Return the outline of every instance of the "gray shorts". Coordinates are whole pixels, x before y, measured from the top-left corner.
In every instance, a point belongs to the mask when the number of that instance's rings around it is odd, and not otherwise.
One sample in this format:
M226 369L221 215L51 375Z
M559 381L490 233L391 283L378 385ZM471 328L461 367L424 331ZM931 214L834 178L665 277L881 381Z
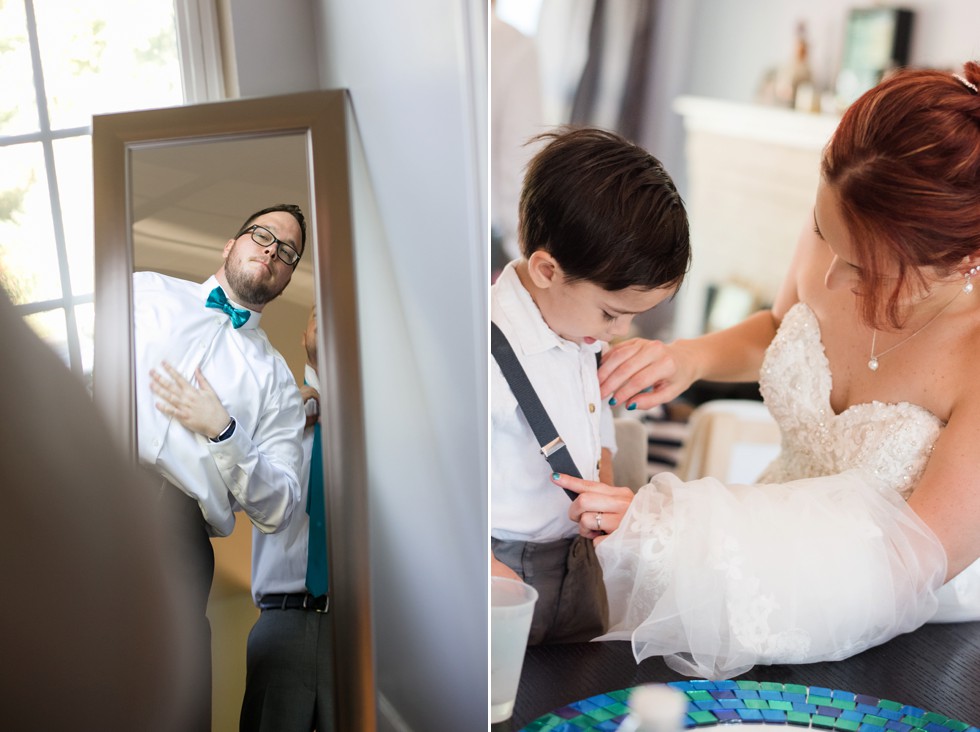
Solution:
M605 632L608 621L608 610L601 572L592 541L581 536L542 543L502 540L491 537L491 548L495 557L513 570L539 593L528 641L528 645L589 641Z

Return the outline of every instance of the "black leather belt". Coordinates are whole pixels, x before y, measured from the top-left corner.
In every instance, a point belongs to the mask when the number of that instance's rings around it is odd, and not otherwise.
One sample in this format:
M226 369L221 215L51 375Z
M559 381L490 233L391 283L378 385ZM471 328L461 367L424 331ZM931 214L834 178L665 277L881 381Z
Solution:
M271 594L265 595L258 601L258 606L261 610L276 609L286 610L291 609L300 609L311 610L321 613L326 613L329 609L329 594L314 597L308 593L294 593L292 594Z

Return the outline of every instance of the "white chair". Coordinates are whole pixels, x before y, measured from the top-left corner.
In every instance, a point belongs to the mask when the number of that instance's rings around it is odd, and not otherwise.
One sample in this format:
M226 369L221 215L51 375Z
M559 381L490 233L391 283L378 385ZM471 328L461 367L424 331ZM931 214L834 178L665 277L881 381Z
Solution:
M676 473L683 480L693 480L703 477L710 476L730 484L752 484L763 470L778 454L780 449L780 433L775 421L763 403L750 400L713 400L701 405L692 412L689 423L690 431L681 453Z
M615 485L629 487L635 492L648 482L648 429L635 417L616 417L614 421L617 450L613 460L614 481Z

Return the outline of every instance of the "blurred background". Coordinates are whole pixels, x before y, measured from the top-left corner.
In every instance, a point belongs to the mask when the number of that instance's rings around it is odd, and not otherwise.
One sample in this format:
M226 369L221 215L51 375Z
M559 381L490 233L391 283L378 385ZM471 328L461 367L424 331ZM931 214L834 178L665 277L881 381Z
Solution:
M694 244L694 267L680 298L637 324L645 335L660 337L687 336L732 320L719 310L716 323L709 323L709 288L729 288L724 298L731 309L759 306L770 301L813 199L820 150L832 131L840 109L897 65L959 69L964 61L980 57L980 5L972 0L924 0L907 6L834 0L819 3L791 0L496 0L491 35L491 122L492 214L498 245L496 265L517 253L512 234L516 221L515 179L534 146L519 147L533 133L560 123L590 124L618 131L658 157L673 176L690 210Z
M516 255L517 198L524 166L537 147L529 137L563 123L592 125L617 131L648 150L665 164L684 198L691 223L693 264L676 298L635 319L633 335L672 340L725 327L772 303L802 227L810 224L822 150L847 105L897 66L918 66L961 70L963 61L980 58L980 4L972 0L924 0L906 5L835 0L817 3L804 0L494 0L491 23L491 276ZM620 439L620 452L639 455L646 464L617 466L617 473L639 475L639 482L664 469L695 479L709 469L738 482L752 481L778 449L778 434L760 403L757 384L717 384L698 382L677 401L646 413L617 413L618 420L638 419L646 428L641 446ZM737 400L738 404L712 406L691 415L708 401Z

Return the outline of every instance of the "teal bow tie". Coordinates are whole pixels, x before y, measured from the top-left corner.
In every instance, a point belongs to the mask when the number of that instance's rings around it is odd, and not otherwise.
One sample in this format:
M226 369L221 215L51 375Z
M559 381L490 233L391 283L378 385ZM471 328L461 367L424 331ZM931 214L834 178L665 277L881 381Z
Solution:
M219 309L228 314L235 329L239 328L249 320L251 313L250 311L233 307L230 303L223 289L220 286L213 289L209 295L206 303L206 307Z

